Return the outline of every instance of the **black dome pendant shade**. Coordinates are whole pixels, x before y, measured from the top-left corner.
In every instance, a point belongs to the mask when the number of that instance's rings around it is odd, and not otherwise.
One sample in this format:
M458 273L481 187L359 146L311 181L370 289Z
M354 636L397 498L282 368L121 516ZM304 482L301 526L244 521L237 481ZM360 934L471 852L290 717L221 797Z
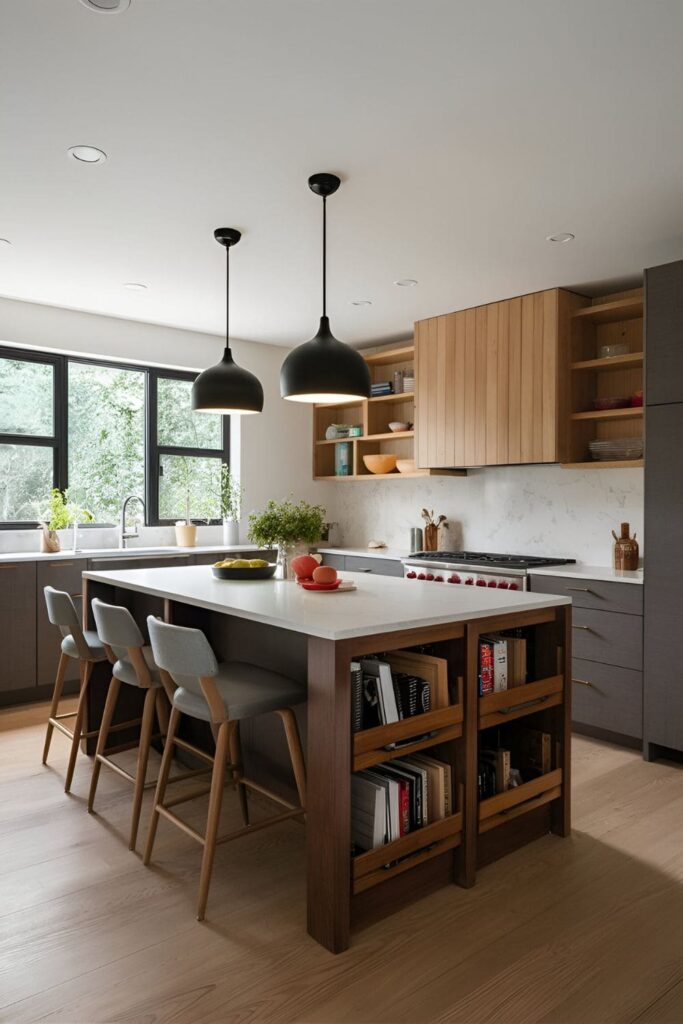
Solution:
M256 375L234 363L229 344L229 248L239 242L242 233L232 228L219 228L214 231L215 239L226 248L226 346L221 362L205 370L197 377L192 386L191 404L192 410L227 415L233 414L242 415L258 413L262 412L264 399L262 386Z
M323 199L323 312L317 334L310 340L291 351L282 365L280 379L282 397L293 401L313 403L332 403L370 397L371 381L368 366L359 352L335 338L331 331L326 313L326 198L338 190L341 181L337 176L327 173L318 173L308 179L309 188Z

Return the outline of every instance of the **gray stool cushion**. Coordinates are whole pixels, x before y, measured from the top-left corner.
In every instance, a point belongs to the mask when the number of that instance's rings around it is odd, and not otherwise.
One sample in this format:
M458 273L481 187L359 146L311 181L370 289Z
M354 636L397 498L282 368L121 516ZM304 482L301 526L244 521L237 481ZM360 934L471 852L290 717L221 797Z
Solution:
M225 707L227 716L232 720L244 719L301 703L306 700L306 687L283 675L244 662L227 662L218 664L218 671L213 677L216 687ZM205 721L212 721L209 707L203 696L181 686L174 692L173 703L180 712Z
M107 656L104 647L100 641L96 631L87 630L83 632L83 636L88 648L89 656L89 660L96 661L106 660ZM61 645L62 652L72 658L78 659L80 656L76 640L71 634L63 638Z
M114 677L125 683L135 686L139 686L138 678L133 665L127 658L123 657L118 659L113 666L112 673ZM153 686L161 686L161 681L158 669L154 661L151 646L143 646L140 650L149 669Z

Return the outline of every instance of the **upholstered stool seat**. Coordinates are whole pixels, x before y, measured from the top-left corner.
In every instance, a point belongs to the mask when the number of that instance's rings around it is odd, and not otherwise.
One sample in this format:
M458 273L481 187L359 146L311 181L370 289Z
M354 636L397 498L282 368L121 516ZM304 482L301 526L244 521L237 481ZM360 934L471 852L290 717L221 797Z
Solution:
M143 685L134 664L125 656L117 659L112 670L112 674L122 682L135 686L139 686ZM161 681L158 670L154 662L151 646L145 645L140 650L141 655L148 670L150 683L155 686L161 686ZM146 681L144 685L149 685Z
M151 616L147 620L155 662L159 667L162 682L173 705L143 863L150 864L159 817L163 816L203 845L203 853L197 914L199 921L204 919L216 845L290 818L302 818L305 812L306 790L305 768L296 720L291 707L306 700L306 687L297 681L276 672L245 662L218 662L206 637L200 630L167 624ZM293 804L243 774L239 729L240 721L274 711L282 719L300 804ZM175 746L187 751L212 764L211 786L164 802ZM244 827L219 838L218 827L226 770L230 771L239 796ZM216 749L214 758L176 735L182 714L210 723L215 737ZM205 834L198 833L169 808L209 792L209 804ZM265 820L249 825L247 787L265 796L286 809Z
M97 632L93 630L83 630L82 635L88 649L89 659L95 662L106 660L107 655L104 646L100 641ZM79 647L75 638L72 634L63 638L61 645L61 649L62 653L72 658L76 659L80 657Z

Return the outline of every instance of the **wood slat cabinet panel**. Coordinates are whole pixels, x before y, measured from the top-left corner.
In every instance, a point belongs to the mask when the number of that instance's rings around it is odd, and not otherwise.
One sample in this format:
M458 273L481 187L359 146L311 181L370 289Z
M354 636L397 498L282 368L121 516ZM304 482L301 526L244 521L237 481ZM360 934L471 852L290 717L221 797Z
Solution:
M415 419L417 462L421 468L437 468L551 462L558 461L558 379L559 309L557 288L416 322L415 331L417 389Z
M36 686L36 563L0 563L0 643L4 654L0 662L0 691L20 690Z
M80 595L82 591L82 573L87 567L87 560L83 558L65 561L59 560L37 563L36 640L36 681L38 685L51 685L54 681L59 659L62 636L58 628L52 625L48 619L43 590L48 585L68 593L73 597L77 612L81 611ZM68 659L65 681L79 681L79 662L75 659Z

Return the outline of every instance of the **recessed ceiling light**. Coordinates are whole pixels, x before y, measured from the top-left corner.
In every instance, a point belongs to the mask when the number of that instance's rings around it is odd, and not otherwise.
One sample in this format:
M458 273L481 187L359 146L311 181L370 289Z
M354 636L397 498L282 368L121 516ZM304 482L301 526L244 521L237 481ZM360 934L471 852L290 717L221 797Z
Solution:
M127 9L130 5L130 0L80 0L81 3L90 10L97 13L108 14L116 14L121 13Z
M107 159L107 154L103 151L94 147L85 145L80 145L69 148L67 152L70 157L78 162L82 162L92 164L103 162Z
M546 236L546 241L561 244L570 242L575 239L575 235L568 232L562 232L560 233L553 234Z
M133 282L128 282L123 284L123 287L131 291L138 292L144 291L148 289L147 285L143 283Z
M417 285L418 281L414 279L407 278L405 279L400 279L395 281L394 284L401 287L412 287Z
M12 242L9 240L4 238L0 238L0 246L6 246L8 247L12 245Z
M361 299L363 300L351 300L350 304L357 307L373 305L372 304L371 300Z

